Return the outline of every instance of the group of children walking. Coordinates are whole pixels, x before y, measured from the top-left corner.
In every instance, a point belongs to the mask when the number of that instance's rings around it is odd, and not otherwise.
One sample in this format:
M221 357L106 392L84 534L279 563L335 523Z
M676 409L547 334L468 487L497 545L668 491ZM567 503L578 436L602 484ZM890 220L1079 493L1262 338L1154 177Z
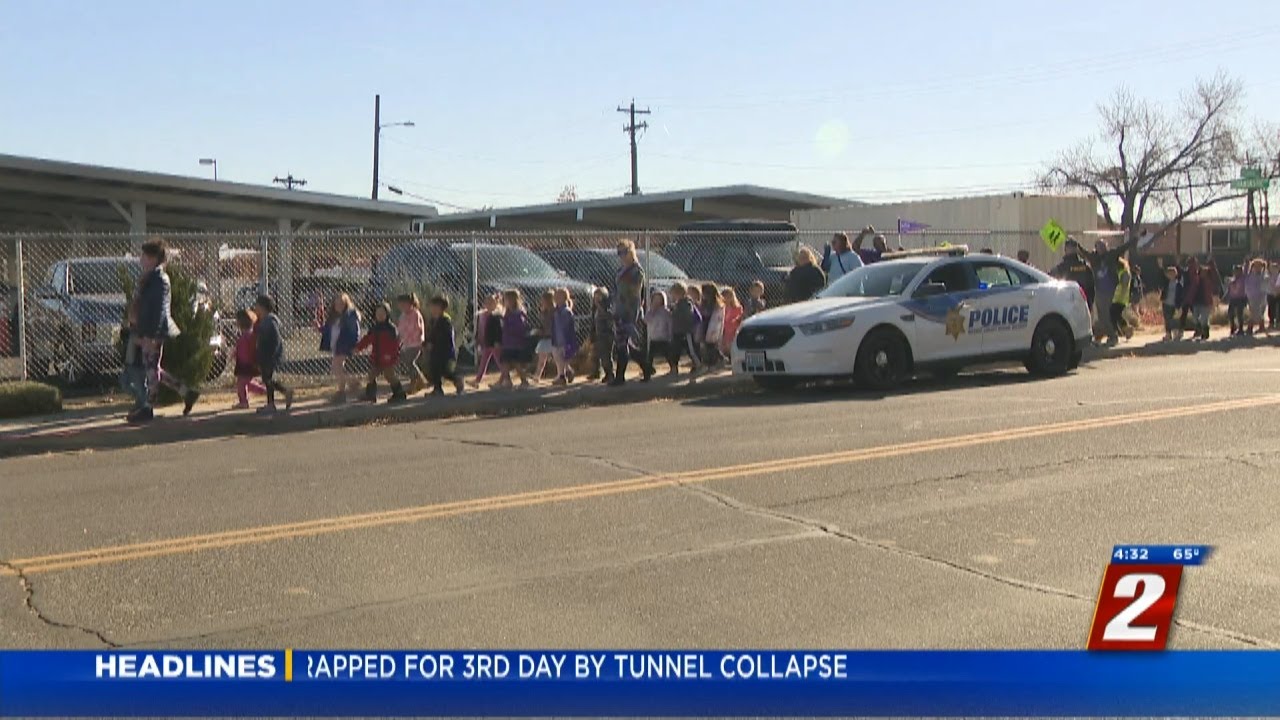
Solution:
M1165 275L1161 295L1166 341L1182 339L1190 315L1194 341L1208 340L1211 315L1223 290L1223 283L1213 262L1202 266L1193 256L1184 268L1169 266L1164 268ZM1251 336L1258 332L1267 332L1280 328L1280 262L1268 262L1260 257L1234 267L1225 289L1231 336Z
M351 375L351 359L367 351L369 366L362 399L376 403L381 379L390 389L389 403L405 402L409 396L430 388L433 395L443 395L446 381L462 394L465 382L457 370L456 340L447 297L432 298L425 318L413 293L396 298L397 315L386 302L375 307L371 324L362 333L362 319L350 297L342 293L334 299L321 329L320 350L331 355L330 371L336 386L333 402L344 403L359 393L359 380ZM519 291L510 290L485 297L476 319L476 375L465 383L477 388L495 366L500 375L493 388L530 387L531 380L541 382L552 365L555 370L553 385L567 385L576 379L572 362L580 350L571 296L566 287L547 291L539 298L538 323L532 322ZM763 283L754 283L747 302L741 303L735 290L707 283L700 286L675 283L668 292L652 291L643 323L649 347L639 358L646 381L655 371L655 360L665 359L671 376L678 375L680 362L688 356L695 374L723 366L743 319L765 309ZM253 308L237 312L240 335L236 345L235 366L237 402L232 409L249 409L249 395L266 396L260 414L276 413L276 393L284 397L286 409L292 405L294 393L274 376L283 358L282 328L271 297L261 296ZM594 291L591 336L594 348L591 378L614 384L620 376L610 349L614 346L615 320L609 291L601 286Z
M349 296L342 293L334 299L321 330L320 350L331 354L330 370L337 386L332 402L345 403L359 391L359 380L352 377L349 366L353 357L367 350L369 366L362 398L368 402L377 402L379 378L386 382L390 391L389 403L405 402L409 396L431 387L433 395L442 395L444 381L452 383L460 395L464 385L457 372L455 336L447 297L434 297L429 304L430 323L424 319L417 296L411 293L397 297L398 316L393 324L391 306L385 302L375 308L371 325L362 333L360 316ZM262 295L252 310L241 310L236 317L241 332L236 347L235 377L238 400L235 409L249 408L249 393L266 395L266 404L258 413L269 414L276 412L274 393L278 390L285 396L286 408L292 404L293 392L274 378L275 369L283 358L283 343L272 299ZM425 357L427 371L425 375L419 365ZM410 383L406 389L401 377Z

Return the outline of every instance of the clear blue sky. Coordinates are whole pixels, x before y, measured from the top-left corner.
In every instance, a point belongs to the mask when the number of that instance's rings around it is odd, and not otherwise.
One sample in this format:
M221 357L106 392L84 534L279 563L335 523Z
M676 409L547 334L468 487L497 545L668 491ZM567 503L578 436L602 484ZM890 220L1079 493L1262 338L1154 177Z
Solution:
M1123 82L1139 94L1170 102L1197 77L1224 70L1245 82L1248 116L1280 121L1280 74L1274 69L1280 22L1273 0L1237 1L1217 6L1199 1L919 2L700 0L625 3L608 0L558 0L438 2L403 0L223 0L201 3L178 0L0 0L0 152L200 176L199 156L217 156L221 178L259 184L290 172L309 181L308 189L367 196L370 188L372 96L382 93L384 121L414 120L416 128L390 128L383 133L383 179L420 195L465 207L550 202L569 183L585 198L621 194L629 183L627 145L616 106L632 98L655 111L640 145L640 183L644 192L744 182L871 200L1012 188L1028 183L1043 162L1096 129L1095 106Z

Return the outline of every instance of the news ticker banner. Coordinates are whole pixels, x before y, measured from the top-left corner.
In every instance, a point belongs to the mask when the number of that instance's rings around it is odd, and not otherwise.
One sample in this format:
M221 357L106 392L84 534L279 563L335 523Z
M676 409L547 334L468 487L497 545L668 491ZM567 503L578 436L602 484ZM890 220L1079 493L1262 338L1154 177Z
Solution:
M1146 653L1104 653L1081 651L592 651L380 652L351 651L155 652L16 651L0 653L0 715L11 716L534 716L918 716L1280 716L1280 651L1213 651Z

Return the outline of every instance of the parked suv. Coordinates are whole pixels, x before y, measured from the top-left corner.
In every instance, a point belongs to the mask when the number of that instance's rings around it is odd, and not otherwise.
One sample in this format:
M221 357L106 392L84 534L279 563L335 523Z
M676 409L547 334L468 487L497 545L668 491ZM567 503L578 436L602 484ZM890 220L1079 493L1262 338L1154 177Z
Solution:
M471 326L472 268L472 244L468 241L415 240L394 247L379 259L370 282L369 293L362 304L366 309L379 302L393 300L395 295L407 289L446 293L465 307L455 311L455 317L465 317L467 325ZM539 326L538 300L543 291L565 286L571 294L579 337L584 336L590 326L592 286L566 277L529 249L515 245L480 243L475 248L478 270L477 276L479 296L511 289L521 291L532 325Z
M751 284L757 280L763 282L768 303L772 306L782 303L785 277L794 265L798 244L796 227L789 222L765 220L710 220L681 225L672 241L662 253L691 276L706 279L721 285L734 287L740 298L745 298Z
M56 262L50 269L47 284L34 290L34 301L28 305L28 374L34 378L56 376L71 385L91 375L118 373L122 366L122 358L117 344L127 304L124 292L124 279L136 282L141 273L139 259L130 257L111 258L75 258ZM219 314L214 311L215 332L210 341L215 352L209 380L221 375L227 365L227 349ZM206 290L196 301L207 306L210 302Z
M574 249L547 250L538 253L553 266L571 278L596 286L603 286L613 292L620 263L616 250L610 249L587 248ZM690 277L682 269L663 256L643 250L637 250L639 265L646 270L650 294L655 290L667 291L674 282L690 283Z

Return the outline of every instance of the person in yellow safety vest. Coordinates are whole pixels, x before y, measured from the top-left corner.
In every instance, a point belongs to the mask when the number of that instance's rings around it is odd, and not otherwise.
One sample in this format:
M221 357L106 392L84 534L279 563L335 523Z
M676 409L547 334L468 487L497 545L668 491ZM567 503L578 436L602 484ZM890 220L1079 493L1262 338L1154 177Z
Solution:
M1115 259L1115 268L1117 283L1110 305L1110 331L1107 343L1110 347L1118 344L1118 333L1123 333L1126 339L1130 339L1133 334L1133 329L1126 319L1124 314L1131 301L1132 277L1129 264L1124 257L1120 256Z

